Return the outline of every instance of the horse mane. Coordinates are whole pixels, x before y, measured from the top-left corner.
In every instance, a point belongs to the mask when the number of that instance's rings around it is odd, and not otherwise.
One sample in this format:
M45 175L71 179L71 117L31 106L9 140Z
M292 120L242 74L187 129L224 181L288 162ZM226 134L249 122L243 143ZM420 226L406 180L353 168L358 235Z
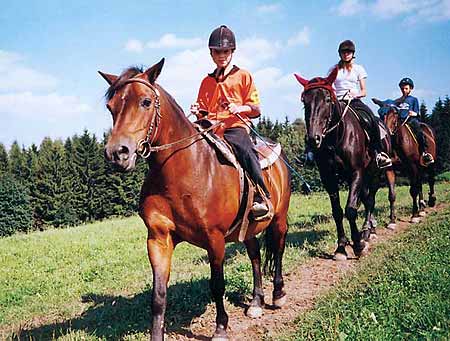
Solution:
M114 96L116 91L123 86L126 81L131 78L132 78L138 74L142 73L144 72L143 67L133 66L131 66L123 71L121 75L113 82L107 90L105 94L105 98L109 101Z

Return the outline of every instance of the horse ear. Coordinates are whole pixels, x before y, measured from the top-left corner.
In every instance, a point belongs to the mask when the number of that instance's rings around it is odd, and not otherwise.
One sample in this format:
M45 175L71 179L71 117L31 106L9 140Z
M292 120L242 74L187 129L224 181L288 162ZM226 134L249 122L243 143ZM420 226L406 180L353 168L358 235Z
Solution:
M299 75L295 73L294 74L294 75L298 82L304 87L309 83L309 81L303 78Z
M330 73L326 79L326 82L331 85L332 84L333 84L336 79L338 72L338 67L335 67L331 73Z
M102 71L98 71L98 72L107 82L110 85L116 81L118 77L118 76L101 72Z
M155 84L154 83L160 74L164 64L165 58L162 58L159 62L151 67L145 71L146 76L147 74L148 79L151 84Z
M375 98L372 98L372 101L380 107L383 107L384 106L384 102Z

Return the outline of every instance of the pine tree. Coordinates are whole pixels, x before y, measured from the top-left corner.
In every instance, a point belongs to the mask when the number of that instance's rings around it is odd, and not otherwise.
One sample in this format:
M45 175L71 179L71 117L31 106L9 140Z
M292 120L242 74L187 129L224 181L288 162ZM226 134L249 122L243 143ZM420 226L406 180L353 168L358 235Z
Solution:
M420 105L420 120L425 123L430 123L430 118L427 114L428 110L424 101L422 101L422 103Z
M32 222L32 212L27 189L20 181L16 179L10 174L5 174L0 177L0 236L7 236L19 231L27 232L31 228Z
M53 142L48 138L42 141L39 153L36 175L36 187L34 192L35 210L37 215L45 225L52 225L56 227L74 225L77 221L75 212L71 204L71 185L69 181L69 174L66 159L64 146L60 140Z
M436 166L436 170L438 173L443 172L450 170L450 101L448 97L443 101L439 98L434 107L432 113L431 119L431 123L434 129L436 136L437 155Z
M5 147L1 142L0 144L0 176L8 172L9 170L9 161L8 154Z
M102 154L94 134L92 138L86 129L81 137L74 137L73 144L73 164L75 173L78 179L77 187L74 190L75 207L77 214L81 221L91 221L98 218L97 212L102 203L102 197L99 191L101 183L105 174Z
M13 176L15 178L25 184L27 171L25 154L19 145L17 141L14 141L9 152L9 166L10 172Z

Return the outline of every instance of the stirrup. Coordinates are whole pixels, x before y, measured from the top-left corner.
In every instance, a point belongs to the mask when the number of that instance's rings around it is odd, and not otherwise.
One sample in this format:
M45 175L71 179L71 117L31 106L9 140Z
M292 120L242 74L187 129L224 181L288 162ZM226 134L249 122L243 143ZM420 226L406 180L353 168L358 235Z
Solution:
M427 166L435 162L433 157L430 153L426 152L423 152L422 155L422 160L425 166Z
M381 169L386 168L392 166L392 161L390 157L384 152L381 152L376 155L376 161L377 167Z

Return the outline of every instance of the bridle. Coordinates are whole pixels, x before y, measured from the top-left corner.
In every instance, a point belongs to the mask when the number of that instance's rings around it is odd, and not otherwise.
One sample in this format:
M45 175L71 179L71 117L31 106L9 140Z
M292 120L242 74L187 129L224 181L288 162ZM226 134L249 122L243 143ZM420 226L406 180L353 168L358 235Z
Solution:
M151 146L155 141L158 134L158 130L162 118L160 100L160 92L156 87L146 80L138 78L130 78L123 82L122 86L132 83L140 83L151 89L154 93L155 98L154 103L155 113L150 122L145 139L141 139L137 144L136 154L145 159L149 157L152 152L157 152L171 148L179 144L181 144L194 138L218 127L222 122L215 123L209 127L187 137L181 139L174 142L159 146Z
M331 104L330 113L327 119L327 121L321 136L322 140L327 135L337 128L344 118L350 106L351 99L347 101L347 104L344 110L336 124L329 128L328 128L333 118L333 114L336 108L340 109L339 102L332 88L323 84L318 83L314 83L310 86L309 84L306 86L301 99L304 104L304 93L310 90L319 88L326 90L329 94L331 98Z
M160 109L160 93L158 89L149 82L145 80L138 78L130 78L123 83L123 87L124 86L131 83L140 83L146 86L151 89L154 93L155 98L154 102L155 114L152 118L149 125L145 139L141 139L138 143L136 153L143 158L147 158L150 156L152 143L155 141L160 123L162 117Z

